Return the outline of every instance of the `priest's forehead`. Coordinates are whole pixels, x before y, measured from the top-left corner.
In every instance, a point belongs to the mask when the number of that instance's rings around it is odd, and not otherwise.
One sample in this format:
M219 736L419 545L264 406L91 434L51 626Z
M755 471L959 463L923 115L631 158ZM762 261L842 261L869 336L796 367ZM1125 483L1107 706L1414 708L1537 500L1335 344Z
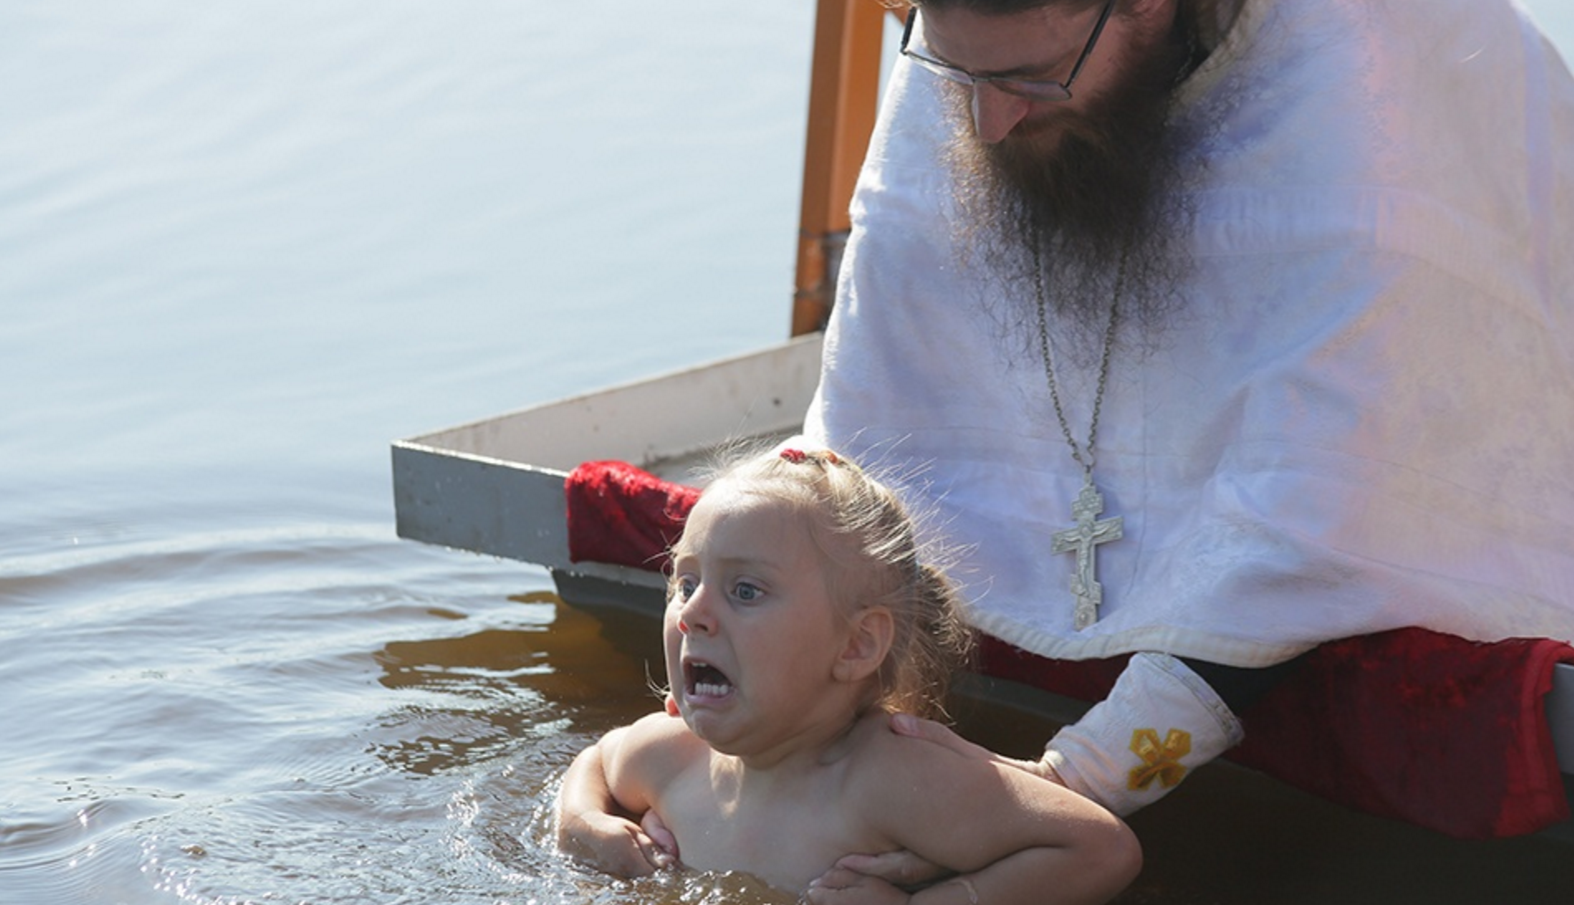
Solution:
M922 10L944 11L958 9L984 15L1009 15L1034 10L1047 10L1054 9L1073 11L1100 5L1103 0L911 0L911 4Z

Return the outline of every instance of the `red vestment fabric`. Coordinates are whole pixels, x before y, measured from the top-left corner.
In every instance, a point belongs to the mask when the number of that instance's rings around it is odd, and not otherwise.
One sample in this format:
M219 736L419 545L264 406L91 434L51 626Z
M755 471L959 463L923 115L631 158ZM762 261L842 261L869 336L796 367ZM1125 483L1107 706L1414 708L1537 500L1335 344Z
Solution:
M1574 661L1574 646L1546 639L1514 639L1482 644L1418 627L1326 642L1308 655L1293 673L1242 714L1247 739L1225 756L1336 803L1468 839L1526 834L1570 818L1544 705L1556 663ZM659 570L699 492L616 461L581 465L567 480L570 557ZM1087 661L1051 661L987 636L981 644L979 668L986 675L1013 680L1084 701L1102 700L1124 667L1127 657Z
M1528 834L1570 817L1544 703L1557 662L1574 662L1574 647L1547 639L1513 639L1483 644L1417 627L1327 642L1310 653L1296 670L1240 716L1246 728L1245 741L1224 756L1331 801L1372 814L1402 820L1459 838L1488 838ZM1127 657L1085 661L1050 660L1018 649L998 639L985 638L980 647L980 671L1089 702L1103 699L1124 667Z

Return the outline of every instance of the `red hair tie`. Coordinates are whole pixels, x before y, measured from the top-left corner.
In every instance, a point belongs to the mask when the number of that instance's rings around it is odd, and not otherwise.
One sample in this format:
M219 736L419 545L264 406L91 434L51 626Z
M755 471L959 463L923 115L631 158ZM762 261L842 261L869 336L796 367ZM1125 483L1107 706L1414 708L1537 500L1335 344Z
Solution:
M802 464L808 461L812 461L824 465L841 465L842 461L835 453L829 450L822 450L810 453L798 449L788 448L780 451L780 457L795 464Z

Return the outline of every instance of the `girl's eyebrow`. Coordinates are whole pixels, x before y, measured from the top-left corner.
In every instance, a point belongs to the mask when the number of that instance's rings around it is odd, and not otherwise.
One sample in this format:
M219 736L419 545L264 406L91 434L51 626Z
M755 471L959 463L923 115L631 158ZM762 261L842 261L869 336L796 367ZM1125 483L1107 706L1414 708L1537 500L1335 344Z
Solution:
M765 557L746 555L716 557L713 561L714 564L733 571L743 571L775 574L782 571L781 567ZM672 558L673 566L699 559L698 555L692 552L675 552Z
M716 560L719 564L733 570L747 571L753 573L769 573L773 574L780 571L779 566L773 564L771 560L762 557L744 556L723 557Z

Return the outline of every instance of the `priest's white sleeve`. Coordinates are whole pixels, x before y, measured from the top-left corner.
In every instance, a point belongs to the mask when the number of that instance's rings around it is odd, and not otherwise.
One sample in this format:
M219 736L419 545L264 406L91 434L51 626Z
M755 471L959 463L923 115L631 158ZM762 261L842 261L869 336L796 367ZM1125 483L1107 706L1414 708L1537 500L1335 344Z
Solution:
M1181 661L1167 654L1141 653L1134 655L1105 700L1093 707L1077 723L1064 727L1047 744L1045 759L1068 786L1119 815L1127 815L1163 797L1195 768L1240 742L1244 735L1241 723L1212 688Z

